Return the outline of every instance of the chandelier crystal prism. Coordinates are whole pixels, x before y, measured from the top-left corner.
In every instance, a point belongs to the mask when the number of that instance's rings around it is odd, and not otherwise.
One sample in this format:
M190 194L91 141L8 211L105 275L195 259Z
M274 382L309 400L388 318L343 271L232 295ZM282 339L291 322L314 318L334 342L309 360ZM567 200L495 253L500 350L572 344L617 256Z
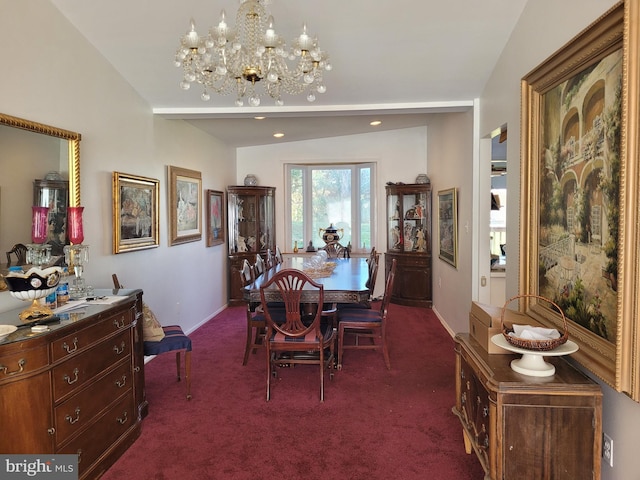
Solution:
M309 102L315 101L317 93L323 93L327 90L323 80L323 72L332 70L328 54L319 47L317 37L309 36L305 23L300 34L289 47L275 31L273 18L265 8L266 0L241 0L234 29L226 22L226 11L222 10L219 24L211 28L206 36L201 36L196 32L195 23L192 18L190 29L181 39L175 58L175 66L184 69L180 87L185 90L190 89L192 83L202 84L203 89L201 97L204 101L210 100L212 92L222 95L236 94L235 106L243 106L246 98L250 107L259 107L261 97L271 96L279 107L283 105L282 94L297 95L305 94Z

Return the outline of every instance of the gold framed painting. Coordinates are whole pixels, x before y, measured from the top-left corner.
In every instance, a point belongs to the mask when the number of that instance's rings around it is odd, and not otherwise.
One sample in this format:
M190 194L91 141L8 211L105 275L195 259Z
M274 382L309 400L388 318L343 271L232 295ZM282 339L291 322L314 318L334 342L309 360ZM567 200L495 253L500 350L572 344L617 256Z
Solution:
M113 172L113 254L158 247L159 243L159 181L155 179L141 176L127 174L119 172Z
M570 338L580 346L573 358L614 388L638 399L638 368L632 360L639 350L635 323L638 307L638 194L628 186L638 183L638 2L620 2L529 74L522 79L522 135L520 281L520 292L548 298L558 305L569 320ZM562 329L561 316L550 303L531 297L523 300L520 308L546 325Z
M438 192L438 210L439 258L457 268L457 247L458 243L457 218L457 188L453 188L444 190Z
M170 215L170 245L174 245L201 240L202 236L202 183L201 172L173 166L168 166L169 211Z
M224 243L224 193L220 191L206 189L206 233L207 231L206 238L207 247L218 245Z

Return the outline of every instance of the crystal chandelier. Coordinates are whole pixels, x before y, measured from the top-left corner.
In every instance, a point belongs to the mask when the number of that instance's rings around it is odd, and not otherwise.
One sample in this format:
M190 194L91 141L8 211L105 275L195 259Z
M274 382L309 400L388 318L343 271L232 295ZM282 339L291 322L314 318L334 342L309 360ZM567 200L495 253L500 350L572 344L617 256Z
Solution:
M289 47L275 31L273 18L265 9L266 0L241 0L236 19L235 29L227 24L224 10L222 11L219 24L211 28L206 36L198 35L192 18L190 30L183 36L175 58L175 67L182 67L184 75L180 85L185 91L195 82L204 86L201 98L205 101L209 100L211 91L225 96L235 91L237 106L243 106L245 97L251 107L260 106L260 98L267 95L274 99L277 106L283 105L282 94L297 95L306 93L308 102L315 102L315 94L326 92L322 72L332 70L327 53L320 49L317 38L309 35L304 24L300 34Z

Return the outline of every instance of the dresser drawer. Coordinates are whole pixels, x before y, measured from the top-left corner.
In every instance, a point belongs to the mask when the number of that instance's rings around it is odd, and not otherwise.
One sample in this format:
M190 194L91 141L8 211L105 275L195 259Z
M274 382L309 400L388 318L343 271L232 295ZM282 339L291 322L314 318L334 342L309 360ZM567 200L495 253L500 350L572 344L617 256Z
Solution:
M130 330L124 330L119 335L107 339L99 343L94 347L70 358L53 369L53 385L54 399L56 403L66 396L75 392L97 375L119 361L131 355L131 334Z
M20 378L48 365L48 352L46 344L36 348L23 350L11 349L12 353L0 354L0 384L11 380Z
M108 317L93 324L89 327L66 336L52 342L52 360L55 362L75 353L81 351L107 336L128 327L132 323L130 310L125 310Z
M132 388L133 380L130 361L125 361L107 374L55 408L56 444L59 445L63 443L73 435L83 430L105 407L112 400L119 397L127 392Z
M57 449L55 453L64 454L78 454L79 477L83 476L88 468L92 467L95 461L124 434L137 423L137 413L134 407L134 401L132 395L125 395L95 421L93 425L68 443Z

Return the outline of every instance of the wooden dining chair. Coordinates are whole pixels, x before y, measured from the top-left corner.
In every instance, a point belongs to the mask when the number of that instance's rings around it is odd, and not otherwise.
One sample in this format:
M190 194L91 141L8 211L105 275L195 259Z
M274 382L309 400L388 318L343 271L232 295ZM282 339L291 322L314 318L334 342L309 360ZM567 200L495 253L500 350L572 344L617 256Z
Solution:
M276 262L275 257L273 253L270 248L268 248L266 254L265 263L266 269L270 269L276 265Z
M275 252L274 257L276 265L279 264L281 264L283 261L283 256L280 248L277 246L275 247Z
M394 283L397 261L393 258L391 269L387 277L383 299L379 310L350 308L350 309L338 309L338 369L342 370L343 354L345 349L381 349L387 369L390 369L390 361L386 336L386 326L388 314L388 308ZM354 344L345 344L345 335L350 335L354 337ZM359 343L362 338L369 340L365 343Z
M175 352L176 356L177 377L177 381L181 382L181 354L184 354L185 371L186 395L187 400L192 400L191 387L191 360L192 344L191 340L183 331L179 325L172 325L168 326L161 326L165 336L159 341L143 341L144 356L154 356L170 352ZM123 288L116 274L112 274L112 278L115 290Z
M266 336L267 382L266 400L270 400L271 379L277 376L276 367L285 364L289 366L300 364L318 364L320 371L320 401L324 402L324 368L333 368L334 363L336 328L330 324L322 325L322 309L317 306L323 304L324 296L323 286L312 279L302 271L293 269L283 269L271 277L260 289L261 298L264 309L267 328ZM266 301L265 290L271 287L278 290L285 306L284 318L279 318L278 314L274 315L273 310ZM309 300L308 296L312 296L311 303L316 306L310 311L306 306ZM301 301L303 289L307 297L304 304ZM325 358L325 352L328 348L330 354ZM332 370L329 378L333 377Z
M260 276L265 272L266 268L266 264L262 256L258 253L257 255L256 253L256 260L254 266L254 270L255 278L259 277Z
M247 364L250 352L256 353L258 347L263 346L265 332L266 326L264 314L260 302L247 302L246 316L247 324L247 331L245 348L243 361L243 365ZM242 288L247 286L254 282L255 278L255 273L254 268L247 259L244 259L240 271L240 276Z

